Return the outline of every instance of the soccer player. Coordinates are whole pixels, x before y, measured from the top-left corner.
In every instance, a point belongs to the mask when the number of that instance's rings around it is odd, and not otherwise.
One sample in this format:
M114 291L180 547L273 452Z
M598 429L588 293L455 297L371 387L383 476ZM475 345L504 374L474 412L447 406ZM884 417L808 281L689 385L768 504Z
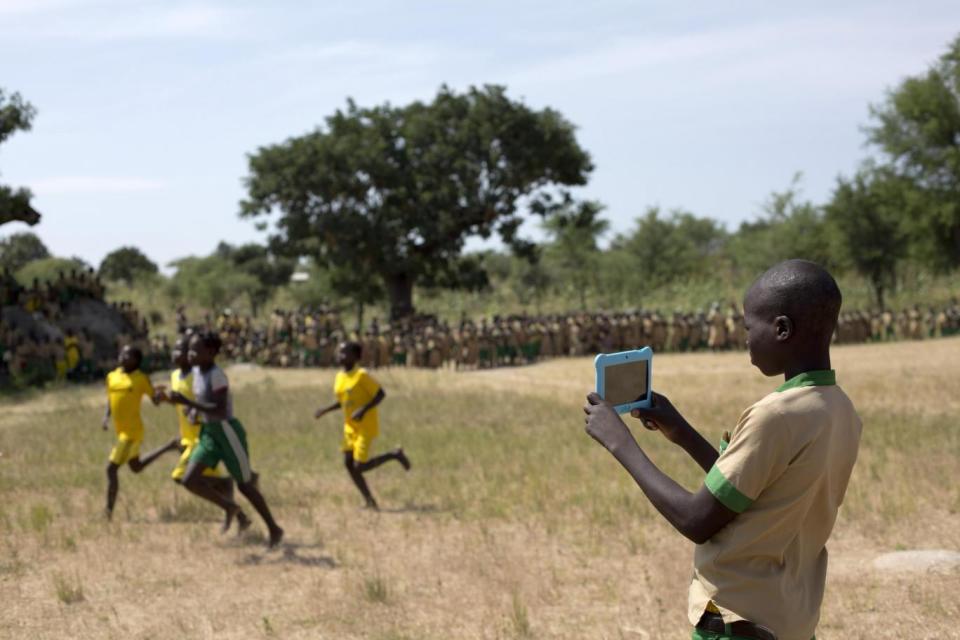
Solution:
M149 397L156 406L163 396L156 391L147 376L139 369L143 355L140 349L127 345L120 350L119 366L107 375L106 382L108 401L102 424L103 431L107 429L112 417L117 436L117 440L111 452L106 470L108 482L105 514L108 520L112 518L119 486L118 471L125 463L135 473L139 473L148 465L166 452L177 449L178 443L175 439L149 453L142 458L139 454L144 435L144 427L140 411L143 396Z
M284 532L275 521L265 500L258 488L255 475L251 469L245 431L240 421L234 417L232 399L226 374L214 362L223 343L216 332L206 331L190 336L188 356L189 362L193 367L193 400L178 391L168 394L171 401L197 411L202 418L199 440L190 457L182 482L192 492L218 505L227 512L228 526L230 516L239 514L241 509L234 501L213 489L203 478L204 471L216 467L219 462L223 461L239 490L251 503L269 528L269 548L276 547L282 540Z
M747 291L744 307L745 328L751 363L767 376L783 375L785 383L744 411L730 438L723 438L719 453L690 425L664 396L655 393L653 408L632 412L646 428L659 431L671 442L683 448L706 472L704 484L692 494L653 465L611 405L592 392L585 406L587 433L603 445L625 468L658 511L682 534L696 543L693 580L689 590L688 613L695 639L772 638L782 640L811 640L820 616L827 566L827 543L856 460L862 425L852 403L836 382L830 359L830 344L841 304L841 293L831 274L812 262L793 259L770 268Z
M335 410L343 409L345 418L343 439L341 449L344 454L344 464L353 482L363 496L367 508L377 510L378 506L364 478L363 474L391 460L397 460L408 472L412 465L401 447L370 459L369 455L372 442L379 434L378 406L386 396L384 390L367 371L358 365L362 357L362 347L357 341L342 342L338 349L337 362L343 369L336 374L334 389L337 400L330 405L317 410L314 416L318 419Z
M201 426L197 419L197 412L182 405L174 404L179 423L181 456L171 475L172 479L179 484L183 484L183 480L191 456L199 440ZM193 391L193 371L188 359L189 338L181 335L176 341L171 355L173 363L176 367L171 373L170 382L170 392L178 393L191 400L195 399ZM219 465L204 470L199 481L209 486L211 490L219 493L233 502L233 480L228 476L223 475ZM239 532L249 527L250 521L242 510L236 510ZM224 534L229 530L234 514L231 510L225 509L225 518L223 528ZM200 498L206 496L201 493Z

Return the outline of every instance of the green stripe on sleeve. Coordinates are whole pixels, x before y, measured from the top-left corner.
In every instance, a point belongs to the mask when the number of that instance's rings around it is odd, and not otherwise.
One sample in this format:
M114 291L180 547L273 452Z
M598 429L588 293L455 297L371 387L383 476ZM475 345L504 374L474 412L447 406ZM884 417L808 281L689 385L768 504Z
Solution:
M724 477L722 473L715 464L708 473L705 479L704 484L713 496L725 506L729 509L737 513L742 513L752 504L753 500L743 494Z

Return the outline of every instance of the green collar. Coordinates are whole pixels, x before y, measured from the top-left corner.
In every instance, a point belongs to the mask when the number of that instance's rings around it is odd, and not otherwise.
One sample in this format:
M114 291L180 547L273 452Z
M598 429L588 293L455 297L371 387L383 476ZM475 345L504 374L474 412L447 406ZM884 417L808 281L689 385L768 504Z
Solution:
M778 387L775 391L780 392L795 388L814 386L827 386L836 384L836 377L835 370L822 370L810 371L799 374L788 380Z

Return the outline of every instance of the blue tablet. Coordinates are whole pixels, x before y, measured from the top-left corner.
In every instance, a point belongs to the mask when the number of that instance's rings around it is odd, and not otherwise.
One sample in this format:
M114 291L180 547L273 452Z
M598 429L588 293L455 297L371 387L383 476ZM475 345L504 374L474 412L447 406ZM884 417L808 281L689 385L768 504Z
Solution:
M652 363L653 351L649 346L641 349L608 354L597 355L595 359L596 377L596 392L615 407L618 413L626 413L635 408L647 408L651 406L652 396Z

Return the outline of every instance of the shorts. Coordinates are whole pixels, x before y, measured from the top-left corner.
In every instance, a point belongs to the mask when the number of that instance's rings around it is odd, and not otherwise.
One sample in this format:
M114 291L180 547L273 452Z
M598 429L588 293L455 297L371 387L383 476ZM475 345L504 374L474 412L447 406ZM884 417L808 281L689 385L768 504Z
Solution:
M199 438L196 446L189 458L189 462L197 462L213 470L222 460L230 475L240 484L251 482L252 477L245 431L240 421L235 418L226 420L214 422L206 422L202 424Z
M192 454L197 445L198 440L194 440L182 439L180 444L184 448L177 464L172 471L171 476L175 481L182 481ZM219 466L213 467L209 467L203 471L202 476L219 478L225 476Z
M127 433L119 433L117 440L110 453L109 461L118 466L122 466L131 460L139 457L140 447L142 441L142 437L137 437Z
M354 460L358 462L364 462L368 461L370 449L372 442L378 434L374 432L355 431L351 428L345 428L341 448L341 452L352 452Z

